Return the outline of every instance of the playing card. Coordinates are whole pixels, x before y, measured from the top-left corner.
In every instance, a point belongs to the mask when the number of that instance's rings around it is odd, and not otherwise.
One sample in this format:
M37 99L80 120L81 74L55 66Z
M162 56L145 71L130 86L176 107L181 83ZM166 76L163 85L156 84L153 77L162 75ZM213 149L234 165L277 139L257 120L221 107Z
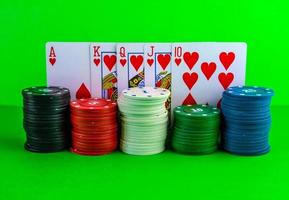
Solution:
M122 90L127 88L140 86L144 86L144 53L143 48L144 44L142 43L120 43L118 44L117 45L117 65L118 83L117 81L118 93L120 94Z
M70 91L72 99L87 98L91 97L90 88L90 68L89 51L90 43L84 42L48 42L46 45L46 59L47 81L48 85L53 86L58 86L67 87Z
M171 83L171 44L169 43L155 43L149 44L149 43L144 45L144 53L145 63L144 61L145 69L145 85L154 87L154 86L163 88L170 89Z
M144 58L145 80L145 85L147 86L164 88L170 90L171 88L171 43L148 43L144 45ZM170 97L166 103L166 106L169 111L170 109L171 98Z
M174 43L172 46L173 61L172 62L172 108L184 104L203 104L218 105L222 96L222 92L230 86L239 85L245 85L246 51L247 47L245 43L199 43Z
M91 88L92 96L100 98L110 99L116 102L117 98L117 86L116 57L116 43L92 43L90 47L91 80Z

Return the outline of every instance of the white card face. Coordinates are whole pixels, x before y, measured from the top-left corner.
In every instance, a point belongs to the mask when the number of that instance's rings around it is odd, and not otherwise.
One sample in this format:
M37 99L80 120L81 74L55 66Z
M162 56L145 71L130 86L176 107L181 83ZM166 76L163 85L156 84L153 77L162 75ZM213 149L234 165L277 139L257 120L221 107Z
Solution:
M144 61L145 69L145 85L147 86L156 87L154 86L159 87L167 89L170 89L171 85L171 44L169 43L153 43L149 44L145 44L144 47L144 57L145 63Z
M116 43L91 43L90 49L91 79L91 88L92 96L100 98L110 99L116 102L117 98L117 86L116 57Z
M118 93L119 95L123 89L140 86L144 86L144 53L143 48L144 44L142 43L121 43L117 44L117 61L118 87Z
M245 84L246 52L247 48L246 43L174 43L172 46L172 54L173 58L172 65L172 108L184 104L207 104L217 106L221 99L223 91L229 87L232 86Z
M46 60L47 80L47 84L51 86L60 86L68 88L70 91L72 99L81 98L87 98L91 97L90 88L90 66L89 51L90 43L84 42L50 42L46 44Z

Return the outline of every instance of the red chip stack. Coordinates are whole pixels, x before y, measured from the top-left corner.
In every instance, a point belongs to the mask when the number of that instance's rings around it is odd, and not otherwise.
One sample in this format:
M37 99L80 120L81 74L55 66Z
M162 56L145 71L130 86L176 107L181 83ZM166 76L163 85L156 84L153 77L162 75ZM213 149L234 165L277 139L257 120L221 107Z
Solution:
M72 146L71 151L78 154L85 155L101 155L109 153L114 151L117 147L117 108L116 104L110 100L106 99L91 98L89 99L82 99L71 101L70 105L71 111L72 135Z

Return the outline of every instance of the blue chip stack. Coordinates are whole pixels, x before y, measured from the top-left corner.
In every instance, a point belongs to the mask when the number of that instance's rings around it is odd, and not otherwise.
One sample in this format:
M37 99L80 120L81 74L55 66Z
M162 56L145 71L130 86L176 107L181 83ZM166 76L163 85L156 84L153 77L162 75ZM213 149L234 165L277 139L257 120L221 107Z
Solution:
M223 98L221 104L221 108L223 116L222 144L224 149L230 153L242 155L259 155L264 154L270 151L269 139L269 135L271 124L271 114L270 109L271 99L274 93L271 89L253 86L254 87L242 86L237 86L226 89L223 94Z

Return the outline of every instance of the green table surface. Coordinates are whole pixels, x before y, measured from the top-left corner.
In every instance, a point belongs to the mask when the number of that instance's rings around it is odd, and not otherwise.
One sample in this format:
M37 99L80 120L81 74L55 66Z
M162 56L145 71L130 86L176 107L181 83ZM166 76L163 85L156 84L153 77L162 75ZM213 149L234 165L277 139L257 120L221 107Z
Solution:
M289 136L288 119L285 114L289 112L289 107L272 107L273 120L270 141L272 149L269 154L256 157L248 157L232 155L221 151L211 155L203 156L195 156L183 155L168 151L154 156L132 156L119 152L115 152L109 155L92 157L76 155L67 151L48 154L40 154L28 152L23 149L25 134L22 128L22 112L20 107L0 107L1 118L0 145L1 167L0 174L0 199L47 199L51 200L58 199L177 199L247 199L289 199L289 148L288 144Z

